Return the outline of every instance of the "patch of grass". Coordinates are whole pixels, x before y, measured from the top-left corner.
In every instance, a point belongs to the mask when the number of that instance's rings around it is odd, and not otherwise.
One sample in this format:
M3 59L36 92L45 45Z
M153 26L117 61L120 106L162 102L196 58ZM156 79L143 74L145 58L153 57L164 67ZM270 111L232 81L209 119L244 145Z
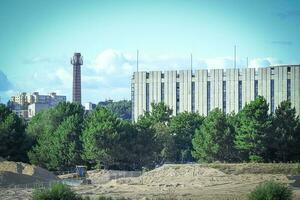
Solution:
M259 185L251 192L249 196L249 200L292 200L292 196L293 196L291 188L283 184L272 181L268 181Z
M55 184L49 189L39 189L34 191L31 199L34 200L82 200L81 196L78 195L67 186L62 184Z
M297 169L296 170L299 175L300 173L300 163L297 164Z
M91 198L87 196L85 197L83 197L75 193L69 186L62 184L55 184L49 189L38 189L34 191L32 196L31 200L91 200ZM115 198L111 197L100 196L95 200L126 200L126 198L122 197Z

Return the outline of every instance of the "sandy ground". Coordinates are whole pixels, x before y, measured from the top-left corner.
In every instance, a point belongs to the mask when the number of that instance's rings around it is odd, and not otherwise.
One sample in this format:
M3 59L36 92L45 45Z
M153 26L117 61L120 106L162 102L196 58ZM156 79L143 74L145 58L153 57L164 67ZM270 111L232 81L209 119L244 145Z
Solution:
M121 178L109 181L109 177L114 178L120 172L103 172L95 171L89 173L89 177L92 181L92 185L80 185L73 188L77 193L94 198L101 195L105 196L120 197L120 196L132 199L146 199L146 197L150 199L206 199L210 200L215 199L247 199L247 195L254 189L256 185L267 180L273 180L288 184L293 188L294 194L294 199L300 199L300 183L299 185L300 176L292 176L284 174L247 173L247 170L242 173L226 173L220 170L206 166L195 164L190 165L166 165L146 173L139 177ZM0 199L29 199L33 189L23 189L17 188L3 189L0 189Z

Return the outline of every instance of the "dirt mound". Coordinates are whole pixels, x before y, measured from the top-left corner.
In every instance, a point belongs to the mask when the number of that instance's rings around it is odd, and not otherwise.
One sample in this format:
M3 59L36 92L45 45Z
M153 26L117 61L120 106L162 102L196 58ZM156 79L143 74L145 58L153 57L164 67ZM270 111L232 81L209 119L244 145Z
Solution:
M120 183L121 184L137 184L158 185L167 184L171 183L177 185L189 183L200 182L197 180L217 179L222 178L222 179L226 178L226 174L216 169L201 166L197 164L189 165L181 165L177 164L177 165L174 164L170 165L168 164L148 172L137 178L121 179L115 180L116 184Z
M19 184L29 184L37 182L47 182L55 180L59 180L58 179L55 175L48 171L42 168L36 166L23 163L19 162L3 161L1 162L0 163L0 186L14 185Z

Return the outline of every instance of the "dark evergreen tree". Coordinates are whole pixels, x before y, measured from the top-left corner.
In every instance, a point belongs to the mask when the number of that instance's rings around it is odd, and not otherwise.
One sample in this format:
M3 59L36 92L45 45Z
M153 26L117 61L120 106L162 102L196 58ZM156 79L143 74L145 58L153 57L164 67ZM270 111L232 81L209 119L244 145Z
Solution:
M29 137L25 134L25 125L24 121L9 109L3 104L0 104L0 157L1 157L7 160L28 162L27 152L28 150L31 146L31 141Z
M36 139L36 143L32 150L28 153L31 163L35 164L48 169L55 170L62 170L73 169L77 164L81 164L82 162L80 155L82 150L82 146L79 138L81 134L84 115L84 110L81 105L73 103L60 103L54 108L43 111L34 117L30 122L27 130L30 135Z
M196 129L200 127L204 119L204 117L200 116L198 113L182 112L172 118L170 122L170 132L174 138L175 145L176 147L175 151L176 155L176 161L181 162L187 162L192 161L194 160L191 154L192 148L193 150L192 144L192 140L194 136Z
M255 100L245 105L245 107L236 115L235 126L236 133L235 142L236 147L239 151L241 160L248 161L248 160L255 161L262 161L265 155L266 149L266 136L269 131L271 131L272 122L270 117L268 113L269 107L266 101L262 96L258 96Z
M223 113L220 109L216 108L216 109L212 110L204 120L202 125L196 131L196 133L192 141L193 146L194 150L192 154L195 159L201 162L226 161L231 161L235 158L234 141L234 130L233 126L229 123L228 119L225 113Z
M268 132L268 139L267 143L268 151L268 160L271 161L275 160L279 162L280 161L284 162L291 161L295 160L298 156L299 150L299 143L298 139L299 137L297 132L298 128L299 118L296 114L296 111L294 107L292 107L290 101L284 101L276 108L273 120L273 131Z

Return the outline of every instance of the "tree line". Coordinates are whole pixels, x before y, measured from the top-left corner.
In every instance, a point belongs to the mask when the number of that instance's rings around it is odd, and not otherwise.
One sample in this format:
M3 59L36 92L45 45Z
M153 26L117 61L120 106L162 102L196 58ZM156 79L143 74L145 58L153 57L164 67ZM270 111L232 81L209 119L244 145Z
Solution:
M134 123L116 116L112 111L105 107L98 105L95 110L90 113L86 114L82 106L74 103L60 103L56 107L40 112L27 124L4 105L0 105L0 156L8 160L28 162L52 170L66 170L73 169L75 165L82 164L94 167L113 169L138 170L144 167L149 168L168 162L180 163L193 162L300 162L300 120L290 102L282 101L273 114L268 114L269 106L264 98L259 96L254 101L247 103L240 112L227 114L217 108L213 110L205 117L197 113L183 112L172 117L172 110L163 103L151 103L151 112L146 112Z

